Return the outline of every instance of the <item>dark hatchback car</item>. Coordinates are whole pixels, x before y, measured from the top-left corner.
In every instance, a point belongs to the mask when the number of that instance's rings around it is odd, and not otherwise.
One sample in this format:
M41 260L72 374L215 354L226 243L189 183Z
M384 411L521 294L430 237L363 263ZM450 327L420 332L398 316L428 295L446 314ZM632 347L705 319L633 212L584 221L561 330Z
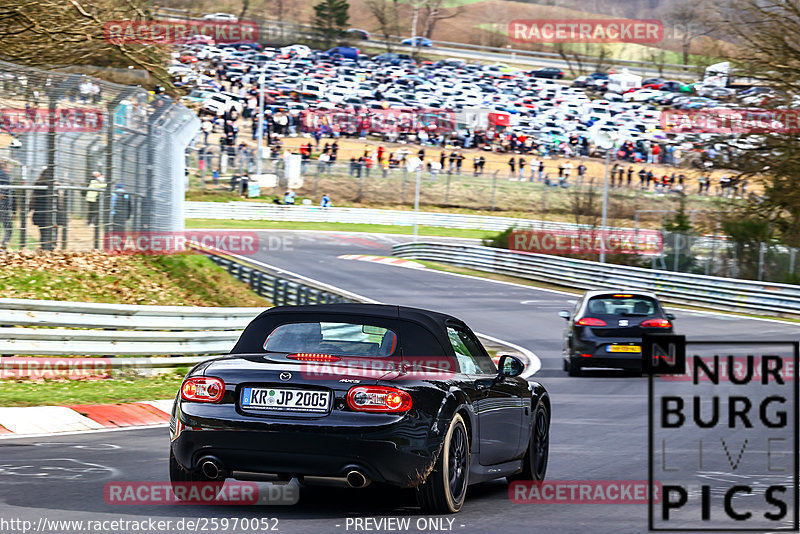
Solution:
M641 341L644 333L672 333L674 315L665 312L656 295L648 292L614 292L596 290L586 292L577 302L573 312L562 311L558 314L568 321L563 340L563 366L570 376L579 376L583 368L612 368L641 373L642 369Z
M364 304L336 304L310 306L276 307L262 313L245 329L230 355L203 362L188 372L174 404L171 420L170 475L173 483L194 482L222 483L227 477L242 480L298 480L305 484L333 482L360 488L373 482L415 489L422 509L434 513L454 513L462 507L468 485L502 477L544 480L549 452L550 399L544 387L521 377L525 364L514 356L501 356L498 369L468 326L453 316L400 306Z
M528 71L528 76L539 78L560 79L564 78L564 73L562 69L553 67L543 67L545 68L536 69Z

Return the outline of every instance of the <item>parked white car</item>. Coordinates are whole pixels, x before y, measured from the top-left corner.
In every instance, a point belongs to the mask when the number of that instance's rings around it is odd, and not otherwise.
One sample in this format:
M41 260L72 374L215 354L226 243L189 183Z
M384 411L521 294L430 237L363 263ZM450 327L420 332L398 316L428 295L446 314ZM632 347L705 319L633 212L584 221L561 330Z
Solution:
M216 13L207 14L202 17L203 20L207 20L225 22L238 22L238 17L232 14L221 12Z

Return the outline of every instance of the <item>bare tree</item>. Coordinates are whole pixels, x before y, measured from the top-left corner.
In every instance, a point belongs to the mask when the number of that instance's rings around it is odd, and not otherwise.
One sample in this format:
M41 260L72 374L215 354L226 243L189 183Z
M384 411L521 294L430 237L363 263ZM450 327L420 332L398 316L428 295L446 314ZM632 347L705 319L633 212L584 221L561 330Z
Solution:
M366 0L367 7L372 15L376 20L379 26L379 30L385 41L387 51L391 53L391 37L400 34L397 0L393 0L389 2L385 0Z
M167 47L114 41L104 38L104 26L107 22L119 20L151 20L153 16L144 0L94 0L90 3L82 0L6 0L0 7L0 58L20 64L32 66L47 66L90 65L126 68L132 66L146 70L161 84L171 86L171 80L166 70L169 51Z
M245 16L250 6L250 0L242 0L242 8L239 15L239 20L244 19Z
M454 10L447 12L443 11L442 5L445 0L409 0L412 10L412 22L411 29L412 37L418 37L417 28L421 16L423 29L420 35L428 38L432 37L436 25L438 21L456 17L463 12L461 5Z
M697 38L708 35L713 29L713 25L709 24L707 17L712 10L708 0L682 0L669 6L662 17L672 31L671 39L677 40L681 48L683 65L689 64L692 45Z
M573 75L580 75L588 72L589 67L588 62L594 61L594 71L604 71L611 66L606 61L610 55L609 49L603 44L593 44L589 43L573 44L568 47L561 43L555 43L555 50L559 55L567 64L567 68Z
M724 6L720 6L716 14L720 27L736 46L727 59L733 64L734 72L763 80L771 92L759 106L769 108L782 108L796 112L796 95L800 93L800 42L797 37L800 33L800 4L795 0L732 0ZM764 135L737 135L730 141L738 155L727 165L740 171L740 179L745 178L763 183L763 194L748 198L746 213L737 218L743 224L758 220L768 222L776 237L786 245L800 246L800 140L790 122L783 127Z
M432 38L433 33L436 25L439 21L456 17L463 13L463 7L459 6L455 9L448 12L444 12L442 6L445 0L427 0L423 7L423 35L428 38Z

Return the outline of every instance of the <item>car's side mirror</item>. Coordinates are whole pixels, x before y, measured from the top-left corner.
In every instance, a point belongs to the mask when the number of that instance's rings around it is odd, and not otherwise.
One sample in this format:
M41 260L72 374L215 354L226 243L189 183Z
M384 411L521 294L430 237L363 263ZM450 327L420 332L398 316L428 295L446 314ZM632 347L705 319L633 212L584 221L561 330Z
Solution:
M498 375L505 377L516 377L522 374L525 366L519 358L509 355L501 355L498 366Z
M665 314L667 318L667 319L671 320L675 320L675 315L671 313L667 313Z
M558 312L558 315L566 320L569 320L570 318L570 312L565 310L562 310Z

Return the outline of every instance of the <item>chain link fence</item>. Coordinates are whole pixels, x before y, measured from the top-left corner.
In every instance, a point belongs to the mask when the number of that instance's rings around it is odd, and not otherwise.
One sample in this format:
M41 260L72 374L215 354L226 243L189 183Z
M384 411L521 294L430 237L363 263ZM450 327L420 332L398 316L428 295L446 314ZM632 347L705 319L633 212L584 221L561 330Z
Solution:
M165 97L154 95L137 86L121 86L83 75L41 70L0 61L0 244L5 248L28 248L84 250L102 247L106 232L179 231L183 229L183 199L186 179L184 151L200 126L195 113Z
M664 249L661 255L651 258L649 262L653 268L679 272L782 283L800 284L800 270L798 266L798 249L777 244L756 241L748 242L736 241L727 236L718 233L710 235L699 235L671 232L663 232L664 240Z

